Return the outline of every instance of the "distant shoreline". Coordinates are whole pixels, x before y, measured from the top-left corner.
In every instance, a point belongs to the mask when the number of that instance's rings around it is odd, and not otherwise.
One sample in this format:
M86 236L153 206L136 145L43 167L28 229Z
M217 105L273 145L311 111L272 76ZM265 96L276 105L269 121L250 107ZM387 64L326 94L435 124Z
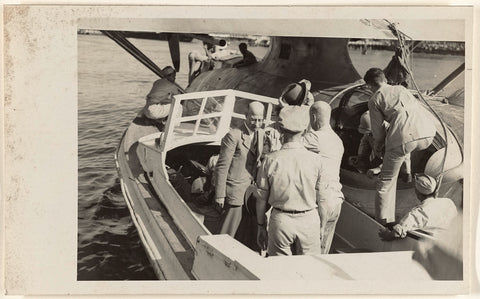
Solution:
M448 55L465 56L465 43L461 42L423 41L414 48L413 53L439 54L444 55ZM389 40L357 40L353 39L349 41L349 49L366 51L375 50L382 50L395 51L395 41Z

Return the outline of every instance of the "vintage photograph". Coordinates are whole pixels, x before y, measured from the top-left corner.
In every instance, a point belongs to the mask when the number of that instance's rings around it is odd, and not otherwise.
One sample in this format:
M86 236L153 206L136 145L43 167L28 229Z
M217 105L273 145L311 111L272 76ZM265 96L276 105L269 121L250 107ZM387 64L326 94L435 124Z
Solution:
M282 19L174 20L175 26L163 26L163 19L131 19L77 28L78 74L78 219L77 280L332 280L345 281L389 279L394 272L397 280L420 284L430 280L464 280L463 221L464 139L465 65L465 20L355 19Z

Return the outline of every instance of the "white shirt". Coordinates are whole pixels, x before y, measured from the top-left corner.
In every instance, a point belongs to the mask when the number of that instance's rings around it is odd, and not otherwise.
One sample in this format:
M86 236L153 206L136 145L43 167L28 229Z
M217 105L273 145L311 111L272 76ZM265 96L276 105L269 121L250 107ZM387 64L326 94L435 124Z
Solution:
M449 227L452 221L457 215L457 210L453 201L447 198L438 198L430 197L425 200L419 205L415 207L402 218L399 223L392 228L402 237L405 237L408 231L425 228L446 229Z
M303 136L303 144L305 148L312 152L317 153L317 157L321 162L324 167L324 177L321 179L326 182L327 190L321 193L326 194L326 198L333 204L336 202L343 200L344 197L341 191L342 187L340 183L340 174L339 176L341 162L344 151L343 143L337 134L330 128L326 128L316 131L310 130Z

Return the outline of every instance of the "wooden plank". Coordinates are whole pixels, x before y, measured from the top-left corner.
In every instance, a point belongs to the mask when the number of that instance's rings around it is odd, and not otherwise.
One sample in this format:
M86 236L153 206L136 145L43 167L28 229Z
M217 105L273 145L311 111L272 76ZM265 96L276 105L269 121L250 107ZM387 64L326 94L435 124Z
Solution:
M220 280L258 280L258 276L253 273L262 262L263 258L256 254L251 250L239 242L227 235L213 235L209 236L203 236L199 238L195 248L196 254L193 267L192 272L197 279Z
M383 241L378 235L379 231L385 229L385 227L347 201L343 203L341 214L336 227L335 233L341 240L346 241L353 247L359 249L364 249L368 251L379 252L412 250L414 247L417 241L410 237L393 241Z
M383 280L395 273L395 278L406 281L432 280L423 267L412 259L412 251L342 254L325 255L279 256L264 258L255 253L239 242L227 235L200 236L196 249L197 253L192 271L197 279L246 280L253 279L283 281L296 281L300 280L317 281L346 280Z
M178 235L174 232L169 224L165 221L165 217L170 217L162 212L162 208L160 204L157 199L151 197L151 194L145 189L141 183L137 179L137 184L142 196L151 212L158 226L168 241L169 244L173 251L177 253L180 252L186 252L187 250L180 240Z
M198 236L209 235L211 234L203 224L199 222L197 218L169 182L164 177L160 170L154 169L152 184L160 199L167 209L175 224L192 247L194 249Z

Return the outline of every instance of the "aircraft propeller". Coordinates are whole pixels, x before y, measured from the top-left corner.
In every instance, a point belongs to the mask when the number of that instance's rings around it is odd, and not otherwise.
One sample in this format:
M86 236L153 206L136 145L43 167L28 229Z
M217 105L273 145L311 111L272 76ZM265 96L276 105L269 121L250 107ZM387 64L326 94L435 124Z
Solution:
M172 63L176 71L179 72L180 68L180 52L179 39L179 35L174 33L168 33L167 36L170 54L172 61Z

